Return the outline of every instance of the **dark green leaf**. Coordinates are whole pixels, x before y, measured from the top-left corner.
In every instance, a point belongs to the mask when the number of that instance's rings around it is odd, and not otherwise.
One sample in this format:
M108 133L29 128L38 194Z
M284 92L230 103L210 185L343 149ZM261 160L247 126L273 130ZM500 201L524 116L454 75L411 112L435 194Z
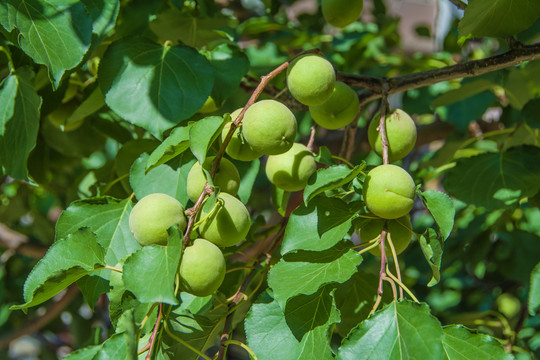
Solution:
M440 324L437 319L430 314L429 307L425 304L419 304L406 301L398 303L394 301L357 326L343 341L338 353L338 360L360 360L365 359L373 360L382 359L386 360L403 359L420 359L441 360L445 358L441 341L443 336L443 332Z
M478 333L468 329L460 325L452 325L444 328L442 342L447 360L468 360L487 359L510 360L514 358L511 354L506 353L500 342L493 338L487 335Z
M146 164L146 172L160 165L165 163L179 155L189 148L190 145L189 140L189 132L190 126L181 127L175 128L171 133L150 155Z
M483 92L487 90L491 90L496 84L490 79L482 78L475 78L473 81L465 82L457 89L454 89L446 92L434 99L431 104L432 107L437 108L435 107L445 106L461 101L470 97Z
M531 273L530 283L529 296L529 302L528 307L530 316L534 316L540 307L540 263L538 263Z
M78 122L83 120L96 112L100 109L105 105L104 98L100 88L96 87L84 101L80 104L66 121L66 125L67 124Z
M118 0L81 0L92 19L92 31L99 39L103 38L114 28L120 5Z
M358 202L348 204L341 200L336 198L327 198L322 196L313 199L308 205L302 204L293 212L288 222L283 241L281 253L284 254L294 250L324 250L330 248L343 239L350 229L352 221L357 215L358 211L362 208L362 204Z
M0 103L1 109L7 112L0 115L1 122L0 129L2 133L0 136L0 168L3 168L4 173L14 178L23 180L27 178L28 174L27 169L27 161L31 150L35 147L38 131L41 103L41 99L37 94L34 88L33 79L33 74L29 68L24 67L19 69L5 79L3 87L0 90L0 100L6 104Z
M526 104L521 112L522 116L529 126L536 129L540 129L540 117L538 117L538 113L540 113L540 99L535 99L530 101Z
M243 76L246 74L249 69L249 62L247 57L236 45L230 44L221 44L212 50L210 54L210 62L214 70L215 81L211 96L217 104L221 104L226 99L237 89Z
M335 165L328 168L319 169L309 180L303 194L304 200L306 204L314 197L322 192L336 188L346 184L354 179L359 174L360 174L365 167L365 163L356 166L352 169L344 165Z
M521 146L512 148L505 152L484 154L468 158L458 159L455 166L449 170L443 184L445 188L450 194L467 203L490 208L505 207L504 202L493 197L498 191L507 192L520 190L522 198L532 196L540 190L540 164L537 160L540 156L540 148L531 146Z
M82 278L77 281L77 285L81 291L86 301L92 310L93 310L96 303L101 295L107 293L109 289L109 282L101 277L97 276L90 275Z
M208 150L213 143L221 133L223 125L224 125L223 118L218 116L212 116L201 119L192 125L189 130L190 147L193 154L201 164L205 161Z
M432 286L436 284L440 281L440 270L441 262L444 246L444 242L436 232L435 230L429 228L419 237L419 243L421 247L422 252L424 256L431 268L433 275L427 286Z
M4 28L9 31L15 29L19 33L18 40L20 48L33 59L36 63L45 65L48 69L54 88L58 88L63 75L68 70L72 69L80 63L89 48L92 32L92 21L82 3L74 1L53 2L42 0L8 0L0 4L0 21Z
M506 96L510 104L513 107L517 109L522 109L526 103L540 94L540 80L538 79L540 75L540 65L536 62L530 62L523 66L511 68L507 77L503 84Z
M161 137L163 132L196 113L206 100L210 93L213 83L213 71L208 61L194 49L183 45L179 46L162 46L144 38L134 37L115 41L107 50L100 63L99 74L100 83L107 104L117 113L128 121L145 129L157 137Z
M455 214L455 209L451 198L443 192L432 190L428 190L421 193L421 198L433 217L439 228L443 241L447 239L451 232L453 227Z
M533 24L536 19L540 16L540 3L535 0L523 0L519 1L509 0L485 1L487 0L470 0L468 4L463 17L458 26L460 36L466 37L470 35L477 37L502 37L514 35L526 29Z
M168 244L164 246L155 245L151 246L146 246L129 256L126 260L123 267L123 280L127 289L135 295L138 301L145 303L149 303L160 302L170 304L179 304L174 293L174 286L182 249L182 236L176 227L169 228L169 235Z
M300 251L294 254L290 254L281 259L270 271L268 277L268 286L274 290L274 297L279 304L284 305L288 299L297 295L302 294L310 295L316 292L322 285L333 282L342 283L348 280L357 271L357 267L362 261L362 257L355 251L350 249L350 242L341 242L336 246L325 251Z
M98 243L94 234L85 228L71 234L66 238L58 240L50 247L44 257L37 263L28 276L25 282L23 295L24 295L25 304L13 306L10 309L23 309L40 304L49 299L68 286L82 277L91 273L97 269L105 265L105 251Z
M240 161L235 163L236 166L239 172L241 181L237 195L240 200L244 203L247 204L251 196L253 187L254 184L260 169L260 162L259 158L249 162L244 162Z

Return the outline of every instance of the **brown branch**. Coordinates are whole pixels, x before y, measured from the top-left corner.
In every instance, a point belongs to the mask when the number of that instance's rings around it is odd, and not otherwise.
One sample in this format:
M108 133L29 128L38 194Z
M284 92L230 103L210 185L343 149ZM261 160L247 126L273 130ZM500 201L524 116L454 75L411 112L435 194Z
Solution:
M48 306L44 315L36 319L32 319L16 331L13 333L3 337L0 341L0 349L3 349L9 346L10 342L25 335L35 333L45 326L51 321L58 317L60 313L64 310L79 293L77 285L73 284L68 287L66 292L60 300Z
M377 130L379 130L382 144L382 154L383 164L389 164L389 154L388 156L389 146L386 130L386 111L388 104L386 95L387 95L386 85L383 91L383 95L380 107L380 114L379 125Z
M4 224L0 223L0 247L6 248L8 250L4 253L3 257L7 256L11 256L12 254L16 253L37 259L41 259L45 254L47 250L47 247L36 245L29 243L29 238L25 235L11 229Z
M383 97L383 84L388 83L388 95L419 88L445 81L476 76L510 67L527 61L531 61L540 59L540 44L535 44L514 48L504 53L483 59L479 60L470 61L450 66L406 75L387 79L383 78L375 78L370 76L346 74L343 73L339 74L339 79L351 86L358 87L364 87L368 89L359 94L360 105Z
M448 0L451 2L458 8L462 10L465 10L468 4L461 0Z
M191 234L197 215L201 208L205 198L213 193L214 189L207 183L206 183L201 194L193 207L187 210L186 212L189 216L188 223L184 234L183 247L184 249L189 243Z
M155 325L151 336L148 343L149 345L148 353L145 359L146 360L152 359L151 358L152 354L155 343L157 332L158 329L161 321L162 313L162 303L159 303L159 310Z
M306 146L311 152L314 152L314 149L315 137L318 127L318 125L314 125L311 127L311 131L310 136L308 142Z

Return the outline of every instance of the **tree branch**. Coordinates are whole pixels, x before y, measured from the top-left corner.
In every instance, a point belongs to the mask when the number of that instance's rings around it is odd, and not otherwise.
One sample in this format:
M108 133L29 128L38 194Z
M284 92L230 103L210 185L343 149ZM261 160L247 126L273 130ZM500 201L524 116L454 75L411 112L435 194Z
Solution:
M461 0L448 0L451 2L457 7L462 10L465 10L468 4Z
M371 101L381 98L383 95L383 85L388 83L388 95L419 88L445 81L462 78L472 77L499 70L525 62L540 59L540 44L535 44L515 48L501 54L479 60L470 61L437 69L430 70L387 79L385 78L375 78L370 76L347 74L342 73L338 74L339 80L344 82L351 86L358 87L364 87L368 89L359 94L360 105L363 105Z

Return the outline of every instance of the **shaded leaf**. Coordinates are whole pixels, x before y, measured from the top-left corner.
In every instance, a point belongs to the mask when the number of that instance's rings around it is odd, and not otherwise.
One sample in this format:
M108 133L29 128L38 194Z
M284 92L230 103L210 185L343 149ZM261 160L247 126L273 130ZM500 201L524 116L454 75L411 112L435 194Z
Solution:
M436 232L435 230L429 228L419 237L419 243L421 247L422 252L424 256L431 268L433 276L427 286L433 286L440 281L440 270L441 262L444 246L444 242Z
M160 45L142 37L132 37L119 40L109 46L100 63L99 73L100 85L104 94L107 105L118 114L130 122L147 130L159 139L163 132L196 113L206 100L210 93L213 83L213 71L208 61L194 49L184 45L178 46Z
M529 295L528 299L529 299L528 309L531 316L535 315L540 307L540 262L535 267L531 273L530 284Z
M465 82L457 89L450 90L440 95L431 102L431 106L435 108L442 106L446 106L463 100L475 95L483 92L487 90L491 90L496 84L490 79L482 78L475 78L473 81Z
M246 55L240 49L237 45L229 43L227 44L222 44L213 49L209 57L210 62L214 70L214 86L211 95L216 104L220 104L232 94L238 87L242 78L249 71L249 61Z
M427 208L433 217L439 228L443 241L447 239L453 228L455 213L455 209L451 198L443 192L432 190L428 190L421 193L420 196Z
M109 282L103 278L98 276L95 276L91 275L83 277L77 281L77 285L81 291L87 303L92 310L94 310L94 307L98 300L101 295L107 293L109 290Z
M487 335L478 333L476 331L470 330L460 325L455 325L444 327L442 342L446 356L445 359L450 360L465 360L488 359L493 359L510 360L514 358L511 354L506 353L500 342L493 338Z
M222 117L216 116L211 116L201 119L192 125L189 130L190 147L193 154L201 164L205 161L208 150L213 143L221 133L224 122Z
M336 188L346 184L351 181L362 172L366 165L364 162L361 165L357 165L352 169L344 165L336 165L320 169L309 179L308 184L304 190L303 197L306 204L314 197L322 192Z
M239 172L241 180L237 195L240 200L245 204L247 204L251 196L253 187L260 169L260 162L259 158L249 162L238 161L240 162L235 162L235 166L236 166Z
M119 0L81 0L87 11L90 15L92 19L92 31L100 40L106 36L114 27L120 6Z

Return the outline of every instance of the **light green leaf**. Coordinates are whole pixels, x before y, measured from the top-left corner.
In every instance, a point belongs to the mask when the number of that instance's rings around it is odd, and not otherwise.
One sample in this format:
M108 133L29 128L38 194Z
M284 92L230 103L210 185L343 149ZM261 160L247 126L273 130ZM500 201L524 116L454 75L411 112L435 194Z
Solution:
M446 356L445 359L450 360L469 360L486 359L509 360L514 358L511 354L506 353L500 342L493 338L487 335L477 333L476 331L470 330L460 325L453 325L443 328L443 335L442 342Z
M432 190L428 190L421 193L420 196L429 211L433 217L439 228L443 241L447 239L453 228L455 213L455 209L451 198L443 192Z
M118 359L133 360L137 359L136 349L133 345L137 338L131 338L129 332L125 332L113 335L102 344L87 347L73 352L63 359L70 360L109 360Z
M1 115L3 118L2 122L4 127L3 134L0 138L0 166L5 174L17 179L26 180L28 175L27 166L27 162L30 152L35 147L37 138L40 114L41 98L37 94L34 88L32 71L26 67L18 69L7 78L4 83L4 87L0 90L1 100L7 100L5 106L6 114ZM16 86L16 93L12 110L10 111L9 101ZM7 118L10 112L11 116Z
M341 200L336 198L327 198L322 196L313 199L308 205L302 204L291 215L285 231L281 252L283 254L299 249L304 250L324 250L330 248L341 241L348 232L354 219L363 205L359 202L350 203L348 204Z
M331 190L346 184L351 181L362 172L366 165L364 162L360 165L357 165L352 169L344 165L336 165L320 169L309 179L308 184L304 190L304 201L306 204L315 196L327 190Z
M65 288L82 277L91 273L105 265L104 257L105 253L104 249L99 245L94 234L87 229L83 229L69 235L67 238L58 240L50 247L44 257L36 264L27 278L24 285L23 293L25 304L13 306L9 309L24 309L38 305L51 298Z
M207 153L210 147L220 134L224 125L224 121L222 117L216 116L211 116L202 119L193 124L189 129L190 147L193 154L201 164L205 161Z
M107 105L118 114L130 122L147 130L158 138L167 130L196 113L210 94L213 83L213 71L208 61L194 49L187 46L162 46L147 39L139 37L118 40L109 46L100 63L99 74L100 85L104 94Z
M8 76L4 81L0 90L0 136L3 136L4 134L7 122L12 118L14 110L15 104L15 99L17 94L18 86L18 82L16 76Z
M281 216L286 216L287 209L288 203L290 196L291 193L275 186L272 186L272 203L273 205Z
M270 271L268 277L268 285L274 292L274 297L280 305L284 305L288 299L300 294L304 294L309 295L315 293L322 285L334 282L338 283L342 283L348 280L357 271L357 267L362 262L362 258L356 251L350 250L350 245L346 242L341 242L333 248L323 251L316 252L312 251L302 251L284 256Z
M540 148L531 146L521 146L511 148L505 152L484 154L467 158L458 159L455 166L448 171L443 183L445 189L452 195L466 203L489 208L507 207L504 202L495 198L494 195L501 189L509 189L503 191L521 190L521 197L529 197L535 195L540 189L540 164L537 160L540 156ZM498 193L499 198L504 198L504 194Z
M418 304L407 301L401 302L394 301L357 326L343 341L338 353L337 359L342 360L368 360L421 359L444 360L444 352L441 340L444 335L440 324L436 318L431 315L427 304Z
M176 227L171 227L169 231L168 245L164 246L155 245L151 246L146 246L129 256L126 260L123 266L123 280L127 290L131 291L136 297L139 302L146 303L160 302L170 304L179 304L174 293L174 286L182 249L182 235Z
M530 283L529 296L529 305L528 307L530 316L534 316L540 307L540 262L535 267L531 273Z
M419 241L420 246L425 258L430 266L433 274L428 286L433 286L440 281L440 270L441 262L444 246L444 242L436 232L435 230L429 228L420 236Z
M128 199L124 200L119 200L109 197L98 197L72 202L68 208L63 212L58 220L56 227L56 239L64 238L81 228L85 227L96 234L98 243L105 249L105 260L108 265L115 266L121 258L138 250L140 246L132 235L129 225L129 215L133 206L132 201Z
M175 128L171 133L150 155L146 163L146 172L160 165L165 163L179 155L189 148L190 145L189 140L189 135L190 125L187 126Z
M221 104L226 99L234 93L237 89L243 76L249 71L249 61L246 55L239 49L237 45L228 43L230 44L222 44L213 49L209 57L210 62L214 70L215 81L211 96L217 104Z
M471 35L475 37L502 37L515 35L531 26L540 15L540 3L536 0L522 0L518 1L510 0L470 0L468 4L463 17L459 23L458 28L460 36L465 37Z
M20 48L37 63L45 65L48 69L54 90L58 87L65 72L73 68L79 64L89 48L92 34L92 21L90 15L86 12L82 3L75 1L57 1L53 2L42 0L8 0L0 3L0 21L4 28L10 32L14 29L19 33L18 40Z

